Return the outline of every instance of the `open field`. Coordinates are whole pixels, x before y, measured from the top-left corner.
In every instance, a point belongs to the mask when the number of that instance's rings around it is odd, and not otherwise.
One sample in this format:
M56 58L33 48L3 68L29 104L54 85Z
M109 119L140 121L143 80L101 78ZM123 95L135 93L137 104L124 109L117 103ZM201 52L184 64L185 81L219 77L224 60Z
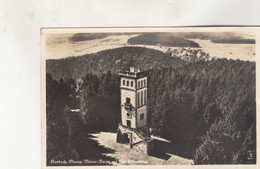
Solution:
M46 58L49 59L59 59L74 56L78 56L86 54L95 53L104 50L108 49L112 49L126 46L127 45L127 41L128 39L139 35L140 34L122 35L118 35L108 36L104 38L84 41L73 42L68 40L73 34L64 34L62 35L52 35L51 37L47 38L46 49L47 47L46 54Z
M198 43L201 47L204 52L209 53L209 55L213 57L220 58L234 59L234 60L238 59L246 61L255 61L255 54L254 56L255 50L255 44L229 44L213 43L209 41L211 40L207 40L191 39L194 41Z

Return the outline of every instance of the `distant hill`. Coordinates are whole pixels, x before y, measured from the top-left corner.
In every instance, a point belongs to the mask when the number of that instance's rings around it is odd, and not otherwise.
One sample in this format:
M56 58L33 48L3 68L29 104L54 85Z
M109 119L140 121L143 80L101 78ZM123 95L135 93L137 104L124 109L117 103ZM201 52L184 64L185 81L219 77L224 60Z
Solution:
M75 42L84 41L97 39L101 39L106 37L110 35L106 33L78 33L76 34L75 34L71 37L69 39L70 41Z
M255 44L255 39L251 39L247 38L244 37L243 34L236 32L181 32L177 33L174 33L175 36L177 36L181 37L185 39L194 39L209 40L214 43L218 43L237 44Z
M215 43L219 43L234 44L255 44L255 40L253 39L242 39L236 38L234 39L219 39L211 40L211 42Z
M111 49L92 54L89 54L77 57L72 57L63 59L55 60L46 60L46 72L50 74L54 79L58 80L63 79L67 79L71 78L76 79L82 77L87 73L92 73L98 75L109 72L115 73L119 70L128 68L131 66L143 68L148 68L155 67L159 69L165 67L170 66L177 67L187 63L177 58L172 58L162 52L157 50L139 47L123 47L121 48Z
M134 34L136 33L131 33L131 32L129 33L77 33L75 34L71 37L68 39L72 42L76 42L85 41L98 39L102 39L112 35L112 36L115 35L129 35Z
M144 34L128 39L128 43L134 45L156 45L174 47L200 47L198 43L194 42L195 41L188 40L182 37L173 35L173 33L144 33Z
M216 43L242 44L255 44L255 39L247 38L245 38L243 34L236 32L180 32L156 33L136 32L141 35L129 39L128 42L130 44L154 45L158 45L174 47L200 47L198 46L200 45L193 41L187 39L192 39L211 40L211 42ZM135 34L133 33L77 33L68 39L72 42L86 41L90 40L101 39L108 37L106 36L114 35Z

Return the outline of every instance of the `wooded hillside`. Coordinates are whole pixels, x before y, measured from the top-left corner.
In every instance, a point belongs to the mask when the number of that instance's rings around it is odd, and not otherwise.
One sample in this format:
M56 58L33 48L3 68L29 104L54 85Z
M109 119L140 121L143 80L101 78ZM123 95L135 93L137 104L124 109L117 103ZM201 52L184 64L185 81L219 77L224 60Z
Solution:
M113 73L117 73L120 69L124 68L128 68L131 66L143 68L147 69L150 68L155 68L160 69L166 66L170 65L174 67L178 67L187 62L185 62L177 58L172 58L162 52L157 50L139 47L123 47L121 48L111 49L92 54L88 54L83 56L67 58L63 59L55 60L46 60L46 72L51 74L52 77L57 80L63 79L65 80L69 78L75 79L84 77L86 73L91 73L99 76L106 73L110 71Z
M172 33L144 33L140 35L129 39L128 38L128 42L129 44L138 45L157 45L161 46L178 47L200 47L199 44L191 40L188 40L182 37L173 35Z
M195 164L226 164L247 163L247 150L256 151L256 115L255 86L256 82L255 75L255 63L236 60L219 59L212 61L200 61L188 63L177 59L168 57L163 53L155 50L142 48L119 48L81 57L47 61L47 76L46 80L47 98L47 129L48 159L68 159L71 151L80 159L88 158L92 155L83 152L80 145L85 146L81 139L88 132L102 131L106 130L115 131L120 120L120 103L119 82L117 70L131 66L150 68L148 83L148 126L153 129L153 134L169 139L173 142L173 149L180 148L182 156L194 159ZM79 112L70 113L70 109L80 108ZM98 158L102 157L99 153ZM62 142L67 144L58 144Z

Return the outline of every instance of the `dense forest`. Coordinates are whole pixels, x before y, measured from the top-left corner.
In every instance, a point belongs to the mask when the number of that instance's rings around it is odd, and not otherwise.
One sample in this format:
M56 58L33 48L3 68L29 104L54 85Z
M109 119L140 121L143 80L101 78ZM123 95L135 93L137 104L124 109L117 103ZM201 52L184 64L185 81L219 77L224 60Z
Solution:
M70 159L82 161L84 159L98 161L101 159L105 161L114 161L114 159L102 155L102 153L109 153L113 152L112 150L99 146L98 143L90 139L92 137L88 134L91 133L101 131L115 131L120 120L119 93L118 86L117 75L113 74L113 76L110 72L98 78L96 75L88 74L80 80L69 79L66 81L61 80L57 81L53 79L50 74L46 74L46 105L47 127L47 165L56 165L51 163L51 160L64 160L69 161ZM100 165L103 165L107 163L102 163ZM98 165L97 163L92 165Z
M47 60L46 67L46 71L51 74L54 79L58 80L62 79L66 80L70 78L76 79L84 76L85 74L90 73L100 76L110 71L113 73L117 73L121 69L127 68L131 66L137 67L141 67L145 69L154 68L160 69L169 65L176 67L182 66L185 62L180 59L176 58L171 58L166 54L162 52L157 50L139 47L123 47L121 48L111 49L92 54L88 54L83 56L67 58L63 59L55 60Z
M188 152L194 152L194 160L195 164L246 163L246 155L247 150L255 150L256 138L256 126L255 79L255 64L247 62L237 61L223 59L219 59L211 62L202 61L191 63L180 68L176 69L167 68L159 71L155 70L151 70L148 94L149 102L150 127L154 128L154 133L174 141L176 145L184 144Z
M108 131L115 132L120 121L120 103L119 80L116 70L126 68L130 66L150 68L148 83L148 124L154 134L171 140L174 146L181 147L183 152L181 156L193 159L195 164L240 164L247 163L247 150L256 151L256 136L255 63L236 60L219 59L212 61L198 61L189 63L173 58L168 57L160 51L137 48L121 48L114 50L110 50L91 55L86 55L82 57L47 61L47 75L46 79L47 101L47 160L53 159L60 160L70 159L72 155L80 159L103 159L112 160L100 153L113 151L100 147L95 142L90 140L89 132ZM130 51L137 57L131 56ZM120 64L115 63L120 59Z

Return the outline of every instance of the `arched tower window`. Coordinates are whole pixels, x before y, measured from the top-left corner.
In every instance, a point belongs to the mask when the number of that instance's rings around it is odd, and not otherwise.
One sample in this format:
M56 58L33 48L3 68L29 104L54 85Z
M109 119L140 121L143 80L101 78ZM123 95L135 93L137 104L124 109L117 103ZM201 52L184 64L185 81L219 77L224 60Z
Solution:
M141 105L143 105L143 91L141 91Z
M129 81L127 81L127 86L129 86Z
M131 81L131 87L133 87L133 81Z
M146 80L144 80L144 88L146 85Z
M143 87L143 79L141 82L141 87Z
M125 85L125 80L123 80L123 85Z
M127 97L126 99L126 103L130 104L131 99Z
M144 104L148 103L147 102L147 92L148 91L144 90Z
M137 95L137 106L140 106L140 92L138 92Z
M138 81L138 90L140 87L140 81Z

